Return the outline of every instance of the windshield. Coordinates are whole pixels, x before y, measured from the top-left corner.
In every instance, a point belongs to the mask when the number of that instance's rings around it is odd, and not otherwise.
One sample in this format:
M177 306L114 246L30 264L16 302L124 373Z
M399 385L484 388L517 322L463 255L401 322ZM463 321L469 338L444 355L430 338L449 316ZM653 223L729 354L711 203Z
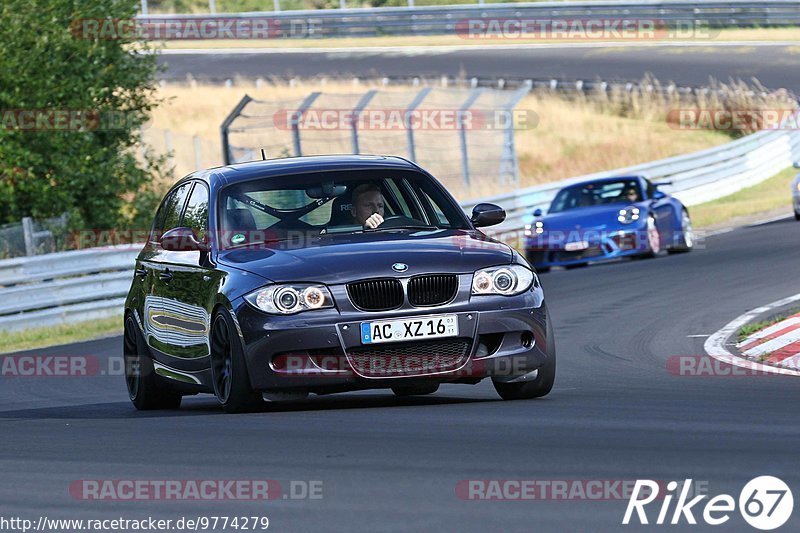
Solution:
M634 203L642 200L642 196L638 178L632 178L600 182L577 185L564 188L555 197L548 213L556 213L578 208L617 203Z
M235 184L223 189L220 194L219 213L222 247L229 248L253 243L279 241L303 236L314 237L340 234L403 229L467 229L468 225L460 207L427 176L416 172L382 171L358 171L354 172L331 172L263 178Z

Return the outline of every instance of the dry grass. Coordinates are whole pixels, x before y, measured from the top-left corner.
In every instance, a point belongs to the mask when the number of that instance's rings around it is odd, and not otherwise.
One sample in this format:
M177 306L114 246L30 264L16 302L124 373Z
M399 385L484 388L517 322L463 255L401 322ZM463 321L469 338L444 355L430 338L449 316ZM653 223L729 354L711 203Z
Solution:
M668 125L665 118L669 106L679 105L676 99L657 97L653 94L629 94L623 92L604 99L588 98L567 99L563 95L538 92L523 99L516 109L533 110L539 118L536 128L517 130L516 140L522 187L554 181L578 175L627 166L716 146L730 141L730 136L722 132L676 130ZM296 102L315 89L330 93L360 94L370 87L365 83L355 86L351 83L316 80L276 86L265 85L256 90L252 82L240 81L230 88L215 86L182 87L168 86L161 89L159 95L167 100L153 113L152 128L171 130L177 177L195 169L191 135L197 135L204 140L202 167L221 164L219 125L245 93L259 100ZM453 132L436 132L439 137L419 135L418 144L427 146L436 145L441 153L453 155L453 162L458 161L457 135ZM462 199L501 192L497 183L485 176L479 176L468 190L453 190ZM405 154L405 143L398 144L396 139L383 145L372 143L364 152ZM409 93L410 87L389 86L380 88L381 92ZM347 151L347 143L332 142L332 151ZM157 150L164 148L151 135L149 140ZM422 166L432 165L420 157ZM287 104L275 103L275 110ZM454 162L453 173L460 170Z

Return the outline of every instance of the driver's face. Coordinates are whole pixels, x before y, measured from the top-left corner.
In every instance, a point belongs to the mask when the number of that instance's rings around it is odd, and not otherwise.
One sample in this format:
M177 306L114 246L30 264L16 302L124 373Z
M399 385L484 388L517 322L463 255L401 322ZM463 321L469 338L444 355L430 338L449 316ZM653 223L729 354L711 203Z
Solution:
M377 191L368 191L359 195L355 201L352 208L352 214L359 224L364 225L369 217L376 213L382 216L384 215L384 200L382 194Z
M634 202L638 201L638 194L635 190L631 189L627 191L627 199L632 202Z

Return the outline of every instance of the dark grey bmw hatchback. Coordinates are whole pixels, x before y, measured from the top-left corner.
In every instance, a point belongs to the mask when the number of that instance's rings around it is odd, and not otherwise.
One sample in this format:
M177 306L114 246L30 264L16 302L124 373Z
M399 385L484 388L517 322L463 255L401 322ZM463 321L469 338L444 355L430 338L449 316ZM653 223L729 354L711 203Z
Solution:
M212 392L227 412L254 410L265 401L294 400L314 394L386 388L401 396L435 393L441 383L475 384L488 377L501 397L508 400L545 396L553 387L556 365L553 331L537 274L513 248L484 235L478 228L503 222L506 212L493 204L478 204L469 219L437 179L413 163L398 157L356 156L319 156L251 162L196 172L179 181L161 201L148 241L137 258L133 281L125 304L124 341L125 375L130 398L137 409L178 408L184 395Z

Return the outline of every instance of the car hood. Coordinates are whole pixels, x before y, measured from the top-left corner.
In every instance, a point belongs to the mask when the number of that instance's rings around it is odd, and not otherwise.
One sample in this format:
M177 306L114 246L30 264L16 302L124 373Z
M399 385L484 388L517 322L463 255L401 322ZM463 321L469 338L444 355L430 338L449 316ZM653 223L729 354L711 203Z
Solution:
M291 240L245 248L222 251L217 258L220 263L261 276L275 282L297 282L310 281L335 284L372 277L403 276L434 272L471 273L478 269L512 262L512 253L510 247L487 237L480 232L469 230L392 230L341 235L316 236L308 240L305 246ZM398 273L391 267L396 263L403 263L409 266L405 272Z
M601 230L620 227L621 223L617 219L620 210L632 206L638 207L644 215L647 211L646 206L641 203L630 204L619 203L613 204L580 208L552 214L548 214L540 219L544 222L545 231L559 230L564 231L583 230L588 229Z

